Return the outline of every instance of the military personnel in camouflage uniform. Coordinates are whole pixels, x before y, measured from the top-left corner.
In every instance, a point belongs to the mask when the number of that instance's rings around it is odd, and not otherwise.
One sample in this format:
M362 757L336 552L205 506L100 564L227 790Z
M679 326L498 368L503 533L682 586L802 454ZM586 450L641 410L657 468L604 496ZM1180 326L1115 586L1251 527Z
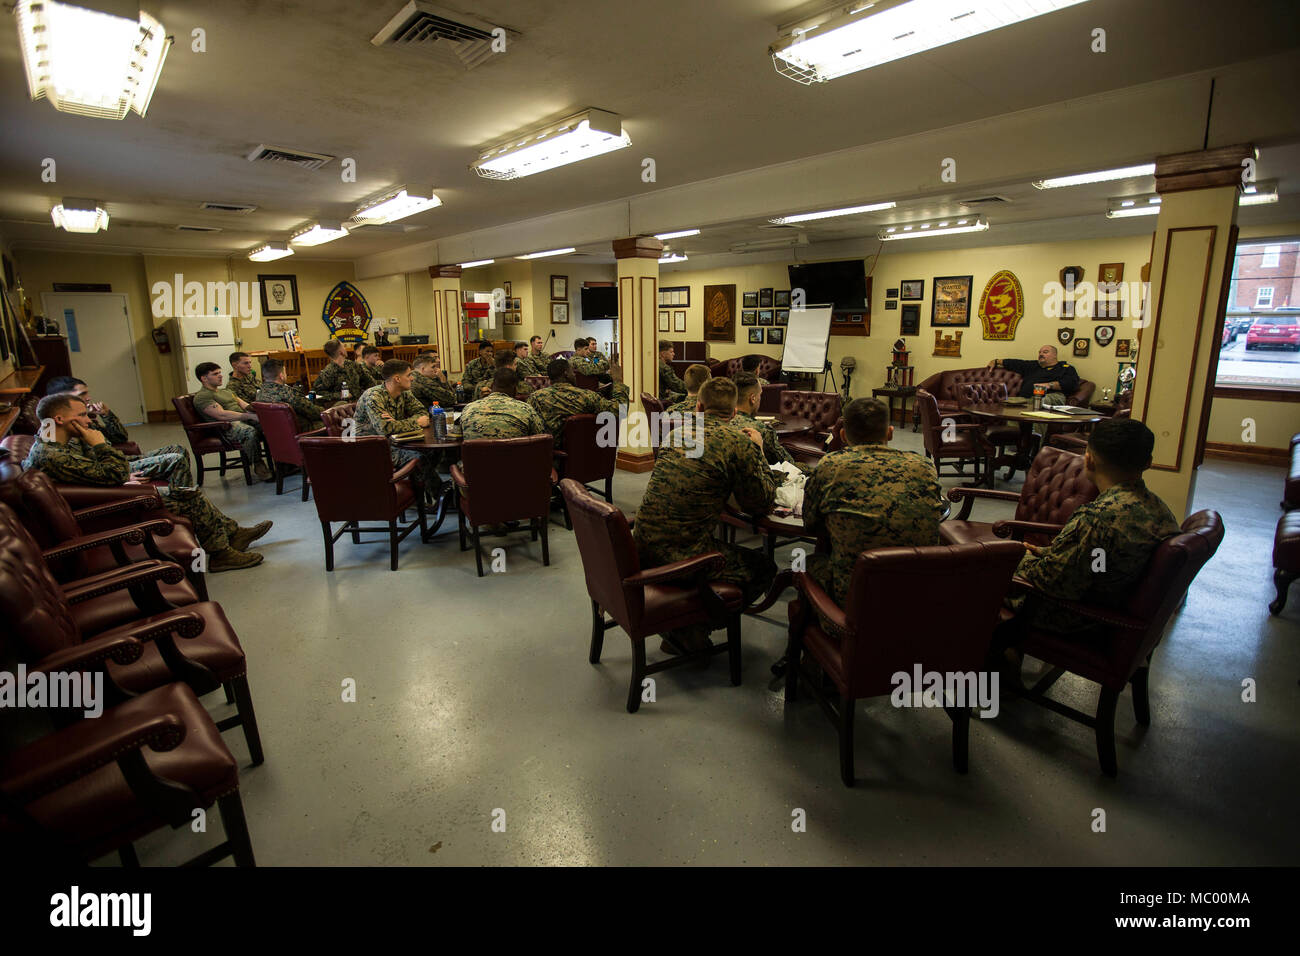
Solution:
M746 372L737 372L733 380L737 390L737 407L734 422L737 426L753 428L762 435L764 456L769 466L783 462L792 464L805 474L812 473L813 465L796 461L787 449L778 441L772 428L769 424L757 420L754 415L757 409L761 394L756 375Z
M253 368L253 359L245 352L233 352L229 357L231 372L227 388L234 394L246 403L250 403L256 400L256 394L260 386L257 374Z
M747 605L768 591L776 574L775 564L762 552L724 543L713 536L724 508L732 496L741 509L755 517L769 513L774 503L778 480L763 459L757 434L731 425L736 391L729 379L713 379L701 387L700 402L704 408L701 430L693 430L692 439L703 444L703 450L680 438L682 429L673 430L663 443L636 518L633 534L643 568L650 568L720 550L725 557L725 567L711 578L740 586ZM707 645L707 626L668 634L670 638L694 651Z
M294 413L299 432L308 431L322 426L322 409L302 395L299 390L287 384L287 376L284 362L274 359L269 359L262 364L262 374L263 382L255 397L256 402L271 403L282 403L290 406Z
M387 437L410 432L427 427L430 421L429 416L412 391L413 375L409 362L394 359L384 363L380 370L384 377L384 384L368 388L359 399L356 411L356 436L377 435ZM442 482L435 466L442 455L437 452L424 453L392 444L389 454L395 469L412 460L419 461L415 473L416 483L425 489L427 499L433 500L440 490Z
M611 366L611 374L615 382L613 399L605 399L598 392L577 387L573 382L569 364L563 359L554 359L546 371L553 384L533 392L527 402L536 411L550 433L554 436L555 448L561 448L564 422L573 415L611 413L618 415L630 402L630 394L627 386L622 383L622 371L618 366Z
M687 391L686 396L679 401L665 408L665 414L695 414L697 406L699 389L712 377L707 365L695 364L688 367L683 378L683 383Z
M133 473L152 479L161 479L178 486L189 487L194 485L192 466L188 448L178 444L171 444L137 455L128 455L127 459ZM73 395L86 404L92 427L101 432L110 445L124 444L130 441L127 431L116 414L101 404L89 402L89 389L84 381L70 376L61 376L49 380L46 395L65 393Z
M674 403L681 400L686 394L688 390L686 385L669 364L675 355L675 344L671 342L661 342L659 348L658 396L663 402Z
M253 475L262 480L272 480L272 475L263 461L261 433L256 414L250 411L247 403L222 386L223 373L219 365L212 362L202 362L195 368L195 375L203 387L193 395L193 403L196 410L201 416L210 420L230 423L229 439L240 445L245 460L251 464Z
M842 608L845 604L856 559L863 550L895 546L931 546L939 543L939 527L946 510L934 463L918 454L888 446L893 433L888 406L876 399L859 398L844 408L843 439L848 447L824 456L804 488L803 521L810 534L830 539L830 554L820 551L808 559L808 571Z
M456 403L456 394L447 381L447 377L441 370L437 353L422 353L414 360L411 392L426 410L436 402L445 410L449 412Z
M610 367L609 361L595 350L594 344L584 337L575 340L574 352L570 360L570 366L573 372L593 377L599 377L607 374Z
M1131 419L1111 419L1094 426L1085 454L1086 473L1101 492L1094 500L1080 507L1048 546L1028 546L1017 572L1043 594L1013 599L1012 606L1021 613L1017 616L1034 627L1066 634L1078 633L1097 627L1097 623L1052 604L1050 597L1118 609L1127 601L1160 542L1180 531L1179 523L1166 504L1146 487L1141 475L1150 465L1155 436L1142 422Z
M515 397L520 401L526 401L533 391L533 387L525 381L522 375L518 371L518 359L512 351L508 353L499 353L495 355L496 369L508 368L516 372L517 383ZM493 378L479 383L477 397L484 397L493 391Z
M325 407L337 404L355 402L368 386L357 363L347 358L343 343L338 340L332 339L322 347L330 361L319 374L311 386L316 396L317 403ZM346 399L341 395L346 385L349 394Z
M529 341L528 350L517 365L517 371L526 376L531 375L539 376L546 375L551 362L551 356L544 351L544 341L541 336L535 335Z
M37 408L41 420L52 419L55 424L55 440L47 442L37 437L24 464L25 468L38 468L57 483L120 486L134 476L125 456L106 442L103 434L92 428L84 401L64 393L45 397ZM200 544L209 555L208 570L215 572L253 566L262 562L263 555L244 550L272 526L269 520L250 528L243 528L216 509L199 489L173 484L159 491L168 509L190 520Z
M528 404L512 397L516 392L518 383L515 371L509 368L499 368L495 374L492 391L488 396L466 405L460 419L463 440L491 438L512 438L548 433L546 425L535 410Z
M461 383L471 401L478 394L479 386L486 382L490 384L496 371L496 365L493 347L489 342L479 342L479 356L468 364L462 376Z
M742 359L741 366L742 371L753 373L755 375L760 387L768 385L768 381L757 375L757 369L761 363L762 357L758 355L751 354L746 356Z
M364 388L383 383L382 368L383 363L381 350L375 346L365 346L361 352L361 360L358 364L358 370Z

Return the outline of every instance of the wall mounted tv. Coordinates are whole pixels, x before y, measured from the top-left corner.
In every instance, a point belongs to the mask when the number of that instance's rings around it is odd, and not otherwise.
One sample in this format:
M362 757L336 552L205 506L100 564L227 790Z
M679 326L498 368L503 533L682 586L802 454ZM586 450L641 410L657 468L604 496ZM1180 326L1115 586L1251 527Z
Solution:
M863 259L842 261L799 264L788 266L790 286L792 290L802 288L805 294L804 300L807 305L831 303L836 310L863 310L866 306L866 279Z
M618 318L618 292L617 287L605 287L583 288L581 292L581 317L583 321Z

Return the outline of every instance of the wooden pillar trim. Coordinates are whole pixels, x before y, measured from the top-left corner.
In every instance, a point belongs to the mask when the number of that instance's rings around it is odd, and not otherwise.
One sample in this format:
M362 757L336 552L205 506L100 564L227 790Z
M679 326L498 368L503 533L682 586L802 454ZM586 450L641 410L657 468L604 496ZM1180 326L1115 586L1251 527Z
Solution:
M1208 150L1158 156L1155 163L1156 191L1161 194L1200 189L1236 185L1240 190L1243 185L1244 160L1257 158L1257 149L1251 144L1239 144Z
M462 275L463 270L461 266L457 265L431 265L428 270L431 278L455 278L459 279Z
M612 246L616 259L639 258L648 258L657 260L663 256L663 242L651 236L636 236L614 240Z

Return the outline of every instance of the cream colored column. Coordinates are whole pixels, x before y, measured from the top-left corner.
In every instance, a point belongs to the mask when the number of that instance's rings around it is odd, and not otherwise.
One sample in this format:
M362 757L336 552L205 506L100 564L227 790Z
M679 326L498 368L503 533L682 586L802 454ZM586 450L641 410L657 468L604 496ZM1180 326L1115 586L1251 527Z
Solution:
M1140 345L1132 416L1145 422L1155 435L1152 468L1145 475L1147 485L1165 501L1180 520L1189 513L1213 395L1219 343L1215 335L1223 318L1235 244L1237 203L1243 183L1243 160L1255 157L1254 147L1242 145L1156 158L1156 183L1163 200L1156 227L1145 313L1138 323Z
M439 353L442 368L454 382L464 370L461 313L461 278L462 268L458 265L436 265L429 268L433 291L433 317L434 337Z
M658 395L658 375L657 311L659 271L658 260L662 255L663 242L650 236L637 236L614 240L613 250L617 260L617 276L619 295L619 358L632 401L632 410L645 413L639 397L642 391ZM626 443L621 445L617 461L618 468L636 472L653 470L654 459L647 430L628 428L625 434Z

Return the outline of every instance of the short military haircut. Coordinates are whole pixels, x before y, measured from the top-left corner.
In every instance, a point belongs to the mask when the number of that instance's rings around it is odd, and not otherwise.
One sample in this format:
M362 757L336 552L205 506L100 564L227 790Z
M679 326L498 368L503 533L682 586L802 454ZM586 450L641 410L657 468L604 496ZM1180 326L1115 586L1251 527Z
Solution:
M84 400L67 392L62 392L47 395L39 401L36 410L37 418L43 421L66 411L75 403L85 404Z
M658 349L660 353L667 351L675 348L675 342L664 340L659 342Z
M245 357L248 357L248 353L241 351L237 351L229 354L228 358L229 364L232 366L239 360Z
M744 402L752 394L760 388L757 377L751 372L742 371L735 374L732 379L736 392L736 400L737 404Z
M269 358L261 364L261 372L264 380L269 381L277 378L285 366L281 360Z
M690 394L697 394L702 385L712 377L707 365L695 364L688 367L683 376L683 380Z
M575 350L584 350L588 347L588 342L586 338L577 338L575 341Z
M506 367L498 367L495 372L492 384L492 391L514 396L518 386L518 377L514 369Z
M412 368L410 363L400 359L391 359L383 363L381 370L382 378L386 381L396 375L403 374Z
M1154 434L1143 422L1130 418L1104 420L1093 427L1087 446L1104 472L1126 475L1140 474L1150 464L1154 443Z
M195 377L201 381L203 377L214 371L219 371L221 367L217 363L211 362L202 362L197 365L195 369Z
M554 382L565 379L569 368L567 360L561 358L557 358L552 360L548 363L547 370L547 376Z
M889 406L875 398L859 398L850 402L843 410L844 427L847 440L850 445L885 442L890 422Z
M511 366L516 362L518 357L513 350L509 351L503 351L495 355L496 368L501 368Z
M60 393L73 391L78 386L83 386L87 384L81 379L70 376L59 376L53 378L47 383L46 396L54 395Z
M493 351L493 346L491 342L487 341L480 341L478 348L480 355L484 352L489 352Z
M376 346L365 346L362 351L362 359L372 354L381 354L380 348Z
M528 342L522 341L516 341L513 345L513 349L517 351L518 349L523 348L528 348Z
M542 336L538 335L533 335L535 336L530 337L529 343L537 341L542 341Z
M422 353L417 355L413 363L413 367L417 370L432 366L436 362L436 357L429 353Z
M597 342L597 338L589 336L586 340L588 344L595 345Z
M762 356L751 354L743 357L741 361L741 367L743 371L756 373L762 359Z
M343 347L342 343L336 339L329 339L323 346L323 350L328 357L332 359L337 356Z
M717 412L723 416L730 417L735 411L737 391L735 385L731 380L724 378L712 378L701 387L697 400L702 404L705 411Z

